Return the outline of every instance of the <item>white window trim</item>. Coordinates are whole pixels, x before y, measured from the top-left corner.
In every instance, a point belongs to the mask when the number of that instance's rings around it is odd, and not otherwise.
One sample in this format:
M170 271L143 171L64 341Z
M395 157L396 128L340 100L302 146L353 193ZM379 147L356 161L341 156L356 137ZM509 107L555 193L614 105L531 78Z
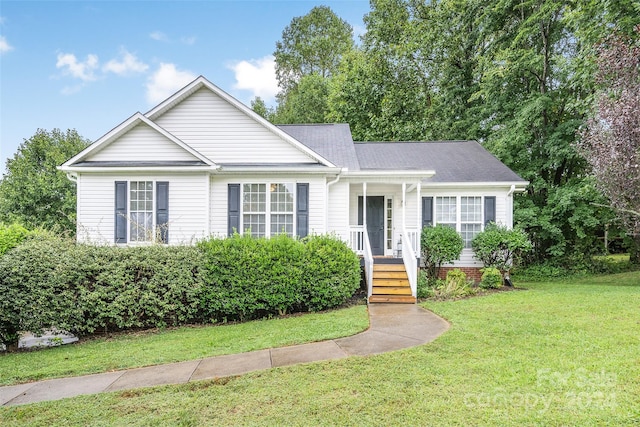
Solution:
M457 233L462 237L462 208L461 201L462 197L481 197L481 204L480 208L481 212L480 232L484 231L485 227L485 197L488 197L484 195L481 196L465 194L456 196L452 195L443 194L441 195L434 195L434 207L433 222L434 226L439 224L437 212L437 207L438 199L441 198L447 197L456 199L456 223L455 228ZM464 222L467 224L476 224L476 222ZM471 248L464 247L463 250L471 250ZM451 224L446 222L443 224Z
M156 180L138 179L140 180L130 179L127 182L127 245L129 246L144 246L156 243L156 218L157 214L156 197L157 199L156 190ZM132 212L130 208L131 198L131 182L152 182L152 227L153 233L150 239L142 241L136 240L132 240L131 235Z

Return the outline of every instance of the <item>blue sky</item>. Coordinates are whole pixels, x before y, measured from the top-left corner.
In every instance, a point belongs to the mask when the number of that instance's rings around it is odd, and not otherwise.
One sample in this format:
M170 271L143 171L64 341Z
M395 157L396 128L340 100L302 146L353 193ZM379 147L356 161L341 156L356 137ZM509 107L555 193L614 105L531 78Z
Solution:
M85 138L95 140L138 111L144 113L200 74L247 105L257 94L271 104L277 91L272 54L283 30L294 17L306 15L316 5L326 5L353 26L356 36L364 31L363 16L370 10L368 0L317 1L313 0L263 1L109 1L0 1L0 170L4 171L6 159L14 156L19 145L40 129L75 129Z

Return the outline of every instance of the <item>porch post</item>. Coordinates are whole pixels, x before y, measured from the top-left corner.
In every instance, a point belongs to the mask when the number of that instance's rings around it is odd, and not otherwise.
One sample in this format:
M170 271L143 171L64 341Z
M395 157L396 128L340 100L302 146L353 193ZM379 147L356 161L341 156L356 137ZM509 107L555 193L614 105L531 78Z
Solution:
M422 205L421 194L421 181L419 180L417 184L416 193L417 193L416 208L417 233L416 240L417 256L419 257L421 253L421 237L422 217L421 219L422 214L421 209Z
M366 202L367 192L367 183L363 181L363 220L364 232L367 232L366 226L367 222L367 217L366 215L367 211L366 206L367 206Z
M405 229L406 225L406 217L405 213L406 209L406 184L404 181L402 184L402 226L403 230Z

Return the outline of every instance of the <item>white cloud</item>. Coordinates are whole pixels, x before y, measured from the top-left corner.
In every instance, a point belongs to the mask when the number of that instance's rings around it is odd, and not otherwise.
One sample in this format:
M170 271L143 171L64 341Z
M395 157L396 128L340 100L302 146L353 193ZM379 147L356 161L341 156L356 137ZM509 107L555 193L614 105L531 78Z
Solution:
M96 79L94 72L98 66L98 56L94 54L89 54L84 62L79 62L74 54L66 53L62 53L57 56L56 68L62 68L64 73L70 75L75 78L81 79L83 81L92 81Z
M159 31L155 31L151 33L150 32L149 37L152 39L158 41L162 41L164 42L168 41L168 37L163 32Z
M275 61L273 56L267 56L260 59L248 61L244 60L231 65L229 68L234 71L236 80L235 89L252 91L253 96L259 96L266 101L271 101L279 91L275 70Z
M168 63L161 63L157 71L150 76L147 83L147 100L152 104L156 104L162 101L187 84L198 77L189 71L178 70L174 64Z
M3 54L12 50L13 50L13 48L8 42L4 36L0 36L0 54Z
M188 45L194 45L197 39L195 36L191 36L187 37L183 36L180 40L183 44Z
M102 69L106 72L111 72L123 76L139 73L144 73L148 69L148 65L138 60L136 56L127 51L122 48L121 55L121 60L113 59L108 62Z

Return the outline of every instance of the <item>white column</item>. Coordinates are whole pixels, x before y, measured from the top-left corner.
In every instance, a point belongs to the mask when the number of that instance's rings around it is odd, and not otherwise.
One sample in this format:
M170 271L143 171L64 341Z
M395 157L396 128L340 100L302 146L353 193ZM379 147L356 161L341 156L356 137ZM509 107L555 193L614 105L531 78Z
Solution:
M363 224L365 227L367 223L367 218L366 214L367 210L366 207L367 187L367 183L363 181L363 207L362 205L363 213ZM365 231L366 233L366 226L364 232Z
M421 250L421 240L422 220L421 216L422 216L421 188L421 181L418 181L416 190L417 194L416 215L416 221L417 229L416 244L417 256L420 256Z
M403 231L406 227L406 217L405 213L406 209L406 184L404 181L402 184L402 223Z

